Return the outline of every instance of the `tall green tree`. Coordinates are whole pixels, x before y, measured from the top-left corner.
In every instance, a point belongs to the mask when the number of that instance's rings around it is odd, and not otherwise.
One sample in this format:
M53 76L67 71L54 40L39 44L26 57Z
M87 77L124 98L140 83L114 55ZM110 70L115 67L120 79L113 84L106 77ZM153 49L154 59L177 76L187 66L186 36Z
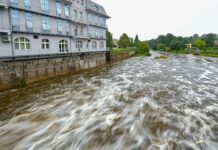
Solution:
M169 45L170 49L173 50L184 50L186 46L185 47L185 43L181 40L179 40L175 39L171 41Z
M106 42L107 48L108 48L112 49L113 45L113 37L112 33L107 30L106 35Z
M212 33L208 34L207 34L203 36L204 41L206 42L206 46L209 47L213 47L214 45L215 40L217 39L217 35Z
M136 35L134 41L134 45L137 46L140 41L138 35Z
M119 47L122 48L126 48L130 45L130 41L128 35L124 33L120 38L118 42Z

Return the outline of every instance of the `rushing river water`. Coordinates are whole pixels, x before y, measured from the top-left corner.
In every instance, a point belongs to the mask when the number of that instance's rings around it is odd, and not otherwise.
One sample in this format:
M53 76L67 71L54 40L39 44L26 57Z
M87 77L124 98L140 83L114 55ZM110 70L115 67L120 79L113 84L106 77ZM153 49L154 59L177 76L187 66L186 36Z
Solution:
M218 148L218 59L189 56L185 56L169 55L169 60L158 60L153 57L136 57L111 65L104 66L100 68L91 69L75 75L70 75L44 82L31 85L25 88L7 91L0 94L0 150L27 150L25 149L38 150L64 150L66 149L73 150L142 150L147 149L152 150L167 149L172 150L179 149L201 149L210 150Z

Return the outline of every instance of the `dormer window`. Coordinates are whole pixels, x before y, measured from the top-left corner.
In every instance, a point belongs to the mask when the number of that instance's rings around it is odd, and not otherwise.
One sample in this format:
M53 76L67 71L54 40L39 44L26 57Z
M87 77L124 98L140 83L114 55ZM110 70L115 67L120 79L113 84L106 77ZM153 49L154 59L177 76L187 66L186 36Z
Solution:
M99 11L99 7L96 5L94 5L94 9L97 11Z

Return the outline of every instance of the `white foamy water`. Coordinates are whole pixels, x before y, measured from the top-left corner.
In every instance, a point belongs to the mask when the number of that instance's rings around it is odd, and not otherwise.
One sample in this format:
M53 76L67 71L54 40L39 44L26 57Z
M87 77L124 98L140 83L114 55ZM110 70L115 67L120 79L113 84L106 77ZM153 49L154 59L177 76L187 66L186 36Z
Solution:
M31 85L25 88L5 92L0 94L0 149L7 150L24 150L28 149L33 150L105 150L141 150L148 149L152 150L161 149L165 150L184 149L206 150L211 149L217 149L218 145L218 59L190 56L185 56L169 55L169 60L157 60L152 57L136 57L122 62L107 66L86 71L80 74L65 77Z

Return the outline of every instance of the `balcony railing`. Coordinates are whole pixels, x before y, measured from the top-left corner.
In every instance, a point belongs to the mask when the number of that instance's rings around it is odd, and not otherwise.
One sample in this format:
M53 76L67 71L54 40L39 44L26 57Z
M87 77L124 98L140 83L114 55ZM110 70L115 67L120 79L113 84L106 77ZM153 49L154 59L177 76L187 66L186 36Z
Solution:
M47 34L61 36L71 36L70 32L71 34L71 32L66 30L62 30L62 32L56 30L58 29L56 27L49 30L43 29L42 26L33 26L32 28L28 28L28 27L24 25L20 25L18 26L12 26L12 31L15 32L20 32L36 34Z
M89 22L89 26L90 25L103 28L107 28L106 24L103 24L95 22Z

